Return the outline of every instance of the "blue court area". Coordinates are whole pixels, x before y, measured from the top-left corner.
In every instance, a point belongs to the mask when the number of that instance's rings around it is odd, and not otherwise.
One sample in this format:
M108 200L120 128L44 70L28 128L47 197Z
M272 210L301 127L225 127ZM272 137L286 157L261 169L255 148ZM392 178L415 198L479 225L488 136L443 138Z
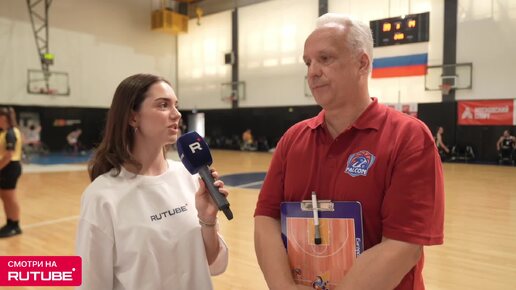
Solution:
M45 165L68 164L87 163L91 156L91 152L86 152L79 154L64 153L54 152L56 153L51 153L43 155L31 155L27 158L26 162L32 164Z
M225 175L220 178L226 184L224 185L235 187L255 189L260 189L263 183L266 173L267 172L253 172L249 173L244 173Z

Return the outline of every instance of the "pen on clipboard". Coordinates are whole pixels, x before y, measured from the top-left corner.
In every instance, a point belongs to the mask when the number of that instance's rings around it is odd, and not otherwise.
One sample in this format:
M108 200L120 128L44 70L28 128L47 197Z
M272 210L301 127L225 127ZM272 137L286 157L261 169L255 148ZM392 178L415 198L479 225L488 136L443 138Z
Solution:
M313 211L314 227L314 241L316 245L322 244L321 243L322 241L321 240L319 223L318 214L318 209L316 192L314 190L312 193L312 207Z

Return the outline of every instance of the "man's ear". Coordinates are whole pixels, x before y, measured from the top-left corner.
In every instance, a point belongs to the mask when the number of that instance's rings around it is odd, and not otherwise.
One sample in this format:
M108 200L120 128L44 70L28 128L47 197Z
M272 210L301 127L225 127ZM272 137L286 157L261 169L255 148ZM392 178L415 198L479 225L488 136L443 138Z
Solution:
M132 111L131 112L129 119L129 125L133 127L133 128L137 128L138 126L138 121L139 117L138 112Z
M360 57L360 63L359 70L360 74L365 74L366 76L369 72L369 69L371 61L369 55L364 52L363 52Z

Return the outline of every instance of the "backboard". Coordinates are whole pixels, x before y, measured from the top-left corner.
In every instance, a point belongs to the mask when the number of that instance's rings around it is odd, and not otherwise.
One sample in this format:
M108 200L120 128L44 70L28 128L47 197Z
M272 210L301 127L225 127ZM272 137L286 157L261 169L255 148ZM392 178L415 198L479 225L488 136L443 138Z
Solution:
M70 93L69 78L68 73L64 72L45 72L41 70L37 70L29 69L27 75L27 92L30 94L42 94L47 95L68 96Z
M442 86L443 84L451 86L451 88L456 90L465 89L472 89L472 74L473 68L472 63L459 63L457 64L450 64L430 66L427 67L427 73L425 76L425 90L429 91L442 90Z
M220 97L222 101L232 101L233 99L244 100L245 100L246 92L245 82L244 81L240 81L238 82L233 82L221 83L221 93Z

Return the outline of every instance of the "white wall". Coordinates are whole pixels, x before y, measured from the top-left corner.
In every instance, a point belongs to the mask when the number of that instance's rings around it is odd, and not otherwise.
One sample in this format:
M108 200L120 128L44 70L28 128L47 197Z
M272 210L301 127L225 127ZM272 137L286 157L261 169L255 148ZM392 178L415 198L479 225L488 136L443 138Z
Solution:
M246 82L247 95L245 100L240 101L241 107L297 105L313 104L313 99L304 97L303 83L306 70L301 59L303 51L304 40L313 28L318 11L318 0L275 0L240 8L239 13L239 28L240 80ZM456 99L485 99L516 98L516 84L515 80L516 53L516 0L459 0L459 7L457 41L457 62L473 62L473 90L456 90ZM423 50L428 52L428 65L442 65L444 24L444 0L329 0L329 11L350 14L365 22L372 20L430 11L430 41L425 43L399 45L374 49L374 56L379 57L419 53ZM370 79L370 94L385 103L408 103L441 102L442 98L440 91L425 91L425 76Z
M313 98L305 96L305 82L306 68L302 60L304 41L314 28L318 12L318 0L274 0L239 8L239 78L246 83L246 97L238 102L241 107L283 106L296 105L315 105ZM422 47L429 55L429 65L442 64L443 28L443 0L329 0L329 12L347 13L367 23L372 20L412 13L420 13L430 11L430 42L416 44L400 45L392 47L375 48L374 54L378 56L387 56L420 53ZM377 97L384 103L396 103L441 102L441 91L424 91L424 76L378 79L370 79L370 95ZM210 78L198 78L196 87L190 85L196 82L182 74L187 69L181 66L179 72L180 98L186 99L191 96L182 92L186 83L190 89L197 89L197 94L193 97L200 101L182 100L182 108L193 108L218 108L231 106L214 97L216 92L206 92L205 87L210 84L214 89L217 84ZM226 31L230 29L228 19L219 17L219 23L210 20L210 26L202 26L185 36L179 37L179 63L183 61L182 49L184 41L192 42L195 36L189 34L216 36L224 42L231 41L231 35L220 35L213 32L211 25L220 26ZM185 59L191 59L190 55Z
M198 26L196 18L189 21L189 30L187 34L180 35L178 38L178 59L179 65L178 69L179 73L178 78L178 97L181 109L231 108L231 101L226 102L222 101L221 88L221 83L227 83L231 81L231 66L224 64L224 54L231 51L231 12L228 11L207 16L202 18Z
M245 81L247 92L246 99L240 102L241 107L269 106L308 105L316 104L312 97L305 97L304 90L306 67L302 58L305 39L313 30L318 13L318 0L278 0L265 2L245 7L239 10L239 49L240 59L239 68L241 81Z
M50 71L63 71L69 73L70 79L71 95L66 97L27 94L27 69L41 69L31 25L26 1L14 0L1 0L0 5L0 103L22 105L102 107L109 107L115 89L122 79L136 73L151 73L160 75L175 83L176 76L176 36L150 30L151 1L131 0L115 0L111 1L93 0L86 1L72 0L58 0L52 1L49 18L50 32L50 52L55 55L55 61Z
M457 62L473 62L473 90L457 90L456 99L497 99L516 98L516 0L487 0L481 1L459 0L457 42Z
M317 0L275 0L239 8L239 80L245 83L245 96L240 96L239 107L300 105L315 104L313 98L304 96L304 84L306 69L302 59L304 41L313 28L317 15ZM231 52L231 12L224 12L202 18L200 27L195 24L196 20L191 20L189 24L192 29L185 35L178 37L179 67L179 96L182 109L230 108L232 103L221 100L226 94L221 89L221 83L231 82L231 65L224 65L224 53Z
M71 97L51 97L43 95L29 95L26 91L26 70L40 68L25 0L0 0L0 104L108 107L116 85L125 77L138 72L157 73L176 83L176 37L150 30L151 1L137 0L88 1L68 0L53 0L50 12L50 49L57 57L51 70L70 72ZM246 99L239 102L241 107L299 105L314 104L313 99L304 96L304 78L306 71L302 58L304 41L313 28L318 14L318 0L272 0L239 9L240 80L246 82ZM457 62L473 62L473 89L456 91L457 99L488 99L515 98L516 36L516 0L459 0L457 43ZM223 63L223 54L231 50L231 12L205 16L200 27L193 20L189 22L190 32L179 37L178 46L179 70L176 88L183 109L228 108L230 103L221 101L221 82L230 82L230 66ZM444 0L329 0L329 12L349 13L364 21L430 11L430 39L428 43L375 48L375 56L410 53L426 46L429 56L429 66L442 64ZM371 94L385 103L441 102L440 91L424 91L424 77L370 79Z

